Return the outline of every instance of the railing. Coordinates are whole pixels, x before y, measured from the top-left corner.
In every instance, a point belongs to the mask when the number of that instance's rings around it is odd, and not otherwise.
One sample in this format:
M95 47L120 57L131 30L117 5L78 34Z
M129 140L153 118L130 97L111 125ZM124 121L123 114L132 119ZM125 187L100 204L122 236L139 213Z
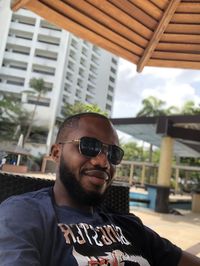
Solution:
M129 161L122 161L122 162L117 168L116 180L128 183L130 185L139 183L142 187L146 183L153 184L157 184L158 169L159 165L160 164L147 162ZM175 186L175 192L179 191L179 185L180 171L184 171L183 177L186 181L190 178L188 173L199 172L200 174L200 167L195 166L177 165L172 165L172 176L174 176Z

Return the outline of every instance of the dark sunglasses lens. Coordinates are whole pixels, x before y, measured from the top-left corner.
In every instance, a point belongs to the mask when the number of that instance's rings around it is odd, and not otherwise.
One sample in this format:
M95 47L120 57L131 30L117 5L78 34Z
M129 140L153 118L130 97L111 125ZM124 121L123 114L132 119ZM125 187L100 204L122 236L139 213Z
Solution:
M80 140L80 150L83 155L90 157L94 157L98 155L100 153L102 145L101 142L94 138L86 137L82 137Z
M124 153L124 152L120 147L113 145L112 144L109 148L108 158L111 163L115 165L120 164L121 161L123 157Z

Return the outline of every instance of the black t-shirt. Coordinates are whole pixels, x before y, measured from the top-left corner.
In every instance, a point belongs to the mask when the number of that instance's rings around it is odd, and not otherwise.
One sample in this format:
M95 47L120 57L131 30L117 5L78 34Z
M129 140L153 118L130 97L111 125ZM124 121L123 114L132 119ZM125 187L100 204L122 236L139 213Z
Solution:
M181 250L166 239L162 238L152 230L144 226L139 218L133 215L113 214L108 214L100 211L96 211L92 214L79 211L75 209L67 207L59 207L54 204L51 197L50 188L34 192L11 198L0 205L0 256L1 266L8 265L16 266L31 265L35 265L62 266L66 265L73 266L78 265L82 266L91 265L91 266L102 265L149 266L177 266L181 255Z

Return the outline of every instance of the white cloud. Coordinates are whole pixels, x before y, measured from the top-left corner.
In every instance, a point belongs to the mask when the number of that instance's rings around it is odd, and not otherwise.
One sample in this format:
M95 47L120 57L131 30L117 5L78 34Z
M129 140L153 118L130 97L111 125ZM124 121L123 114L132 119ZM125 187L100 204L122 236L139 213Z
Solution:
M185 101L189 100L193 100L196 104L198 106L200 102L200 91L198 90L200 79L199 71L167 68L162 68L148 67L144 68L143 73L137 73L135 65L125 60L120 59L118 76L114 104L113 113L113 117L131 117L135 116L137 112L141 109L141 105L142 99L146 98L152 95L156 97L165 101L167 106L176 105L174 106L180 107Z

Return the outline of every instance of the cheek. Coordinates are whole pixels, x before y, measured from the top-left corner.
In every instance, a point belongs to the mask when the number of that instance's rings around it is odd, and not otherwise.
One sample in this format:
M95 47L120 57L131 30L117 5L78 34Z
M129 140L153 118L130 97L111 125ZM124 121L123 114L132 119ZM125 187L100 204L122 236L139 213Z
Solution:
M72 172L78 174L82 166L85 162L85 158L80 154L78 150L72 149L65 149L67 150L63 150L62 156L64 161L67 165L68 167Z

